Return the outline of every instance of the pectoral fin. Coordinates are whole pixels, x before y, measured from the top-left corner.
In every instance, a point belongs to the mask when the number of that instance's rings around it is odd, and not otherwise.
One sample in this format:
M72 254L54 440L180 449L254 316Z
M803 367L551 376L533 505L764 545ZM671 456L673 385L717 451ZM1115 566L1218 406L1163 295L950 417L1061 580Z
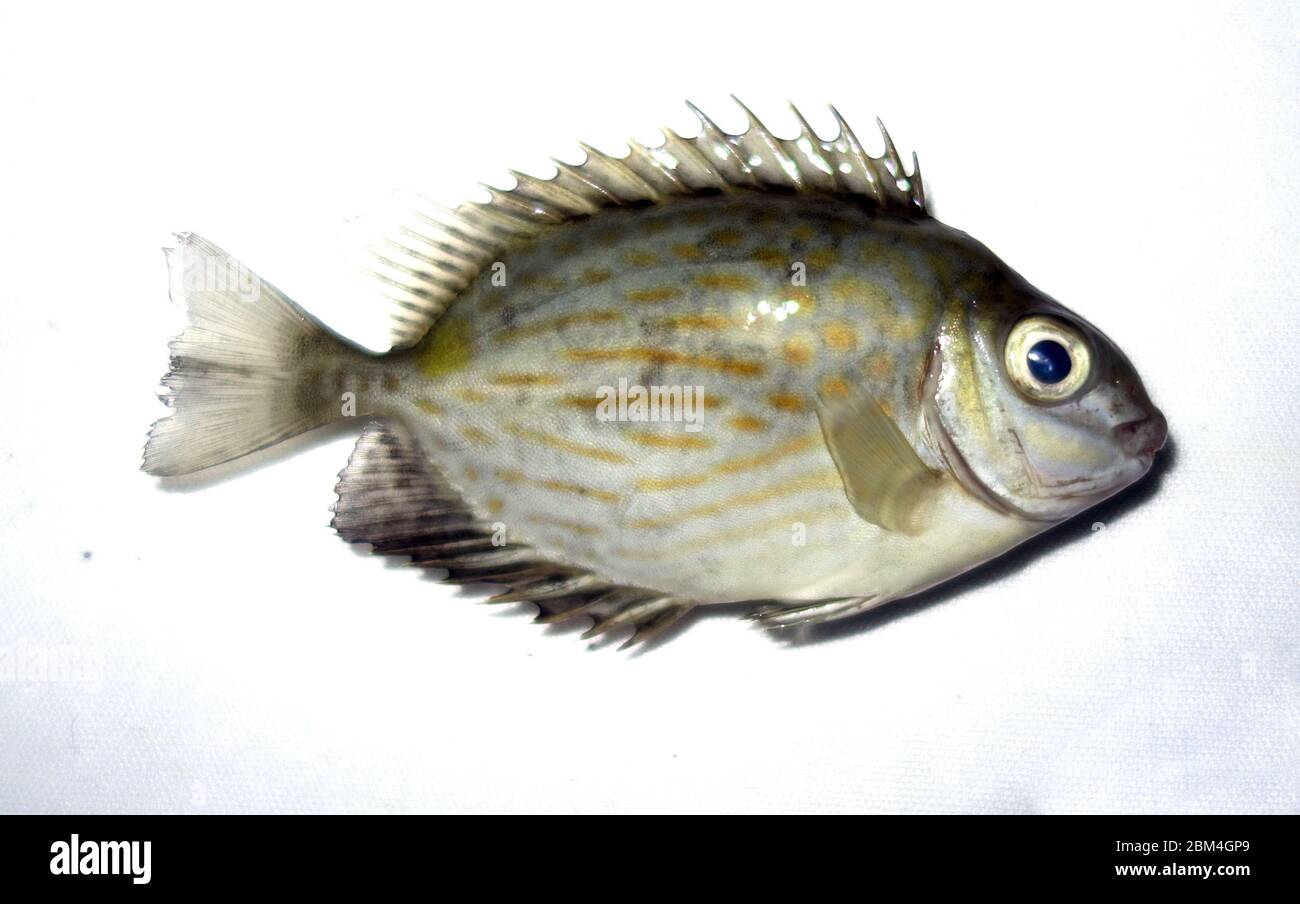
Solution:
M875 398L855 387L844 394L819 398L817 412L825 440L843 483L845 492L854 509L866 520L888 530L911 534L917 530L920 512L940 486L940 475L926 466L893 420L884 412Z

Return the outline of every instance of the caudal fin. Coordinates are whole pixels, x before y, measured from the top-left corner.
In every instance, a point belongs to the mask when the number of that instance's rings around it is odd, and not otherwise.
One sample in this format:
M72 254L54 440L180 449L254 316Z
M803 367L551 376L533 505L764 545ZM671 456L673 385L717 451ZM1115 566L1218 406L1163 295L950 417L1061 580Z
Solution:
M275 288L261 280L216 246L193 234L181 234L176 248L168 251L172 293L187 309L190 325L170 343L171 360L160 397L174 410L154 424L144 451L143 470L160 477L187 474L234 459L326 423L341 415L339 396L327 388L327 377L365 358L365 353L335 335Z

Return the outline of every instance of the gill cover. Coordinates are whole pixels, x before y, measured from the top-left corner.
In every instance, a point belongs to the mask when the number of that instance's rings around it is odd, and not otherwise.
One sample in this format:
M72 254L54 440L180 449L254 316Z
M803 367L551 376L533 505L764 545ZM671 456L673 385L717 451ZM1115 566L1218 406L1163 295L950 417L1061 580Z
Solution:
M1100 331L1007 271L999 276L1006 282L994 291L970 285L955 293L947 307L930 362L923 391L924 422L928 440L966 490L996 510L1030 520L1051 522L1066 519L1125 487L1145 474L1164 437L1164 419L1154 407L1127 357Z

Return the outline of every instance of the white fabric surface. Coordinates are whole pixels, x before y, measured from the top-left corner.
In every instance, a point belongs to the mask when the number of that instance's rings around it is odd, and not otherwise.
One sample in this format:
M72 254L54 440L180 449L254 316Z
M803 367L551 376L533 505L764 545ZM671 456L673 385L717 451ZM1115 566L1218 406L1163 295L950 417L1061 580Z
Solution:
M1300 466L1296 375L1300 60L1296 6L1278 1L1230 7L1093 5L1069 17L1036 7L819 6L792 22L789 4L596 5L589 16L538 5L368 6L350 15L178 4L135 9L9 5L0 15L0 246L3 250L0 457L0 674L0 811L1067 811L1297 811L1300 782ZM735 131L730 90L787 133L781 101L793 97L829 132L820 101L835 101L865 139L879 113L904 151L918 148L940 218L977 236L1039 286L1100 325L1129 352L1170 421L1176 452L1158 483L927 606L908 605L805 645L780 644L732 616L706 618L647 656L600 651L345 547L326 527L333 483L352 442L339 434L195 492L166 491L135 469L178 313L167 304L161 247L172 230L196 229L333 322L346 325L347 300L332 296L335 225L399 186L451 200L509 166L535 169L582 137L613 150L627 132L649 142L657 121L692 128L678 98L690 96Z

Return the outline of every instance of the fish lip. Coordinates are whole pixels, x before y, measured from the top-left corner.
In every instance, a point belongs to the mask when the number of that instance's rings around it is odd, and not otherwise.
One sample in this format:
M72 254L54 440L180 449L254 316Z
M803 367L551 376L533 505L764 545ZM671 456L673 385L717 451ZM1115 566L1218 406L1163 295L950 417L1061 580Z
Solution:
M1164 447L1168 437L1168 429L1167 420L1159 410L1153 409L1150 414L1118 425L1112 431L1113 437L1130 456L1141 461L1150 467L1157 452Z

